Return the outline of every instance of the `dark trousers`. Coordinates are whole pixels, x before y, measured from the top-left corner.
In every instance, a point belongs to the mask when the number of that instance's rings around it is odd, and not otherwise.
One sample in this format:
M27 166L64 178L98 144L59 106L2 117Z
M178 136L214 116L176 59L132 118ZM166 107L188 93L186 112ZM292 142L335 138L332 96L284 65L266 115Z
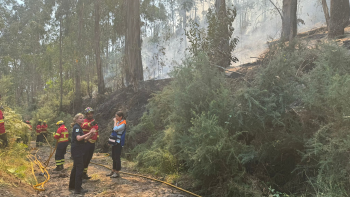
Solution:
M65 163L65 159L64 156L66 153L66 149L68 145L68 141L66 142L64 142L58 143L55 155L56 165L57 166L63 165Z
M7 133L2 134L0 136L0 140L2 144L2 147L7 147L8 146Z
M113 170L120 171L121 169L121 154L122 148L120 144L119 144L112 146L112 154L113 166Z
M36 141L36 145L37 147L42 145L43 137L43 136L44 135L40 134L38 135L37 136Z
M81 156L77 157L73 156L73 162L74 160L73 168L71 172L70 177L69 188L75 188L75 191L80 192L82 188L82 178L84 166L84 161L83 156Z
M93 156L93 155L95 148L95 143L93 143L87 142L85 146L86 150L85 148L84 159L84 173L87 173L88 167L89 164Z
M42 133L42 137L43 135L42 140L44 142L46 142L47 137L47 133ZM46 138L46 139L45 140L45 138Z

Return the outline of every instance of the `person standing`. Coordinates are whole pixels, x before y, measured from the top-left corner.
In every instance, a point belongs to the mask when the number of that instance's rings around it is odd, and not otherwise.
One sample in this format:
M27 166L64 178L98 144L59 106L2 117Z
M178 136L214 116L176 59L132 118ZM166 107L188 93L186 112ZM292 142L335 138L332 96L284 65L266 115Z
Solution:
M110 174L106 175L111 177L109 178L116 178L120 177L119 171L121 170L121 152L125 142L126 124L124 113L120 111L119 111L115 114L115 118L113 119L114 123L114 126L113 131L110 137L109 142L112 146L112 151L113 169Z
M28 127L30 132L32 132L32 128L31 124L27 119L26 123Z
M5 129L5 125L4 118L2 110L3 110L2 105L0 108L0 140L2 147L7 147L8 145L7 134ZM1 100L1 94L0 96L0 102Z
M65 161L64 155L66 154L66 149L68 145L68 135L69 137L68 131L62 120L61 120L56 123L56 124L58 127L58 129L54 137L57 141L56 143L58 143L55 155L56 165L56 169L53 170L55 171L60 171L64 169L64 165Z
M42 120L40 119L39 118L36 128L36 138L37 136L36 141L36 147L42 146L42 139L41 128L41 124Z
M94 119L94 111L91 107L87 107L85 110L86 119L85 119L83 125L82 123L82 127L84 134L85 134L89 132L93 129L96 131L94 135L86 142L86 151L84 157L84 170L83 179L88 179L92 178L87 175L88 166L93 156L93 155L95 148L95 143L99 137L98 132L98 126L95 120Z
M43 135L43 139L41 140L45 141L48 140L47 137L47 130L48 126L46 120L44 120L42 125L41 128L41 134Z
M84 167L84 161L83 156L85 152L85 141L83 140L87 140L91 138L94 133L94 129L92 129L89 133L85 134L84 134L82 129L80 125L82 125L84 121L84 115L80 113L77 113L73 119L73 123L71 125L73 128L71 142L71 154L73 158L73 167L70 176L69 186L69 190L75 190L74 194L82 194L88 192L88 190L86 190L81 187L82 185L82 178Z

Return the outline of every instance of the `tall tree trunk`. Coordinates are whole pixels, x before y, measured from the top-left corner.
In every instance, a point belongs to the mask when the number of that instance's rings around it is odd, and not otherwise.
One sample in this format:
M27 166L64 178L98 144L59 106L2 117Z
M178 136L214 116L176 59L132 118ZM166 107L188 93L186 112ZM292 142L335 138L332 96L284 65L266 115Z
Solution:
M226 5L226 4L225 0L216 0L215 3L215 11L219 21L224 21L227 16ZM230 38L229 36L224 36L226 37L222 37L220 41L220 50L223 52L225 52L229 50ZM221 62L218 62L219 66L226 68L229 67L231 62L230 59L226 58L223 58L219 61ZM220 29L220 31L222 31L223 35L227 35L229 34L228 27Z
M78 59L76 59L74 74L75 72L75 90L74 109L74 113L76 113L80 110L82 101L81 92L81 78L80 80L81 69L82 57L81 53L82 47L82 35L83 21L83 17L84 5L83 0L80 0L78 3L79 22L78 29L78 40L77 51Z
M143 71L141 55L141 37L140 32L141 34L140 27L140 0L125 0L126 10L127 11L126 16L125 53L126 78L127 85L131 84L133 85L136 90L138 82L143 80Z
M183 22L182 20L183 24L182 23L183 26L184 33L186 31L187 21L187 12L185 8L183 11ZM186 34L184 34L184 38L185 50L187 47L187 38Z
M281 40L285 41L287 40L291 41L297 34L297 19L296 15L297 9L297 0L283 0L283 12L282 25L282 29Z
M328 37L330 38L334 38L336 37L344 34L344 28L345 28L349 21L349 15L350 11L349 0L331 0L330 11L330 19L328 29Z
M327 27L329 28L330 17L329 13L329 9L327 3L327 1L326 0L322 0L322 5L326 21Z
M100 0L95 0L95 5L94 3L95 9L95 49L96 63L98 82L98 93L100 94L104 94L105 89L102 68L100 52Z
M63 78L62 74L63 70L62 65L62 18L60 18L59 39L59 48L60 52L59 57L60 55L59 59L59 63L60 77L60 111L62 111L63 89Z

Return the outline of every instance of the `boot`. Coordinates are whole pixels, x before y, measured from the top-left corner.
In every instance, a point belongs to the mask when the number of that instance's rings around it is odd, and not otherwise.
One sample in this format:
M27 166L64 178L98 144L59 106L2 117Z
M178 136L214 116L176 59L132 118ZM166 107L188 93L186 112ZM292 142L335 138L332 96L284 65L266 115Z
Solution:
M114 173L114 171L111 171L110 173L105 176L112 176Z
M86 179L87 179L87 180L92 178L88 176L87 173L83 173L83 177L81 178Z
M88 192L89 191L82 188L78 191L75 191L74 194L83 194Z
M56 166L56 168L52 171L60 171L60 166Z
M56 167L54 170L55 171L59 171L63 170L63 166L61 165L57 166Z
M116 172L114 172L112 176L109 177L112 178L119 178L120 176L120 174Z

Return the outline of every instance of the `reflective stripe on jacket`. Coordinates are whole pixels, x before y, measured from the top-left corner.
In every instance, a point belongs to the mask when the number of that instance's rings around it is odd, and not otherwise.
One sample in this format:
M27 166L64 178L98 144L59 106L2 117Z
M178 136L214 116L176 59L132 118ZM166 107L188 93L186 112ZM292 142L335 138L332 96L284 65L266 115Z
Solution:
M47 133L47 131L48 125L42 125L41 128L41 133Z
M65 142L69 141L68 140L68 135L69 137L68 129L64 126L66 125L61 125L58 129L54 137L54 138L58 140L58 143Z
M37 125L36 128L36 135L40 135L41 131L41 125Z

